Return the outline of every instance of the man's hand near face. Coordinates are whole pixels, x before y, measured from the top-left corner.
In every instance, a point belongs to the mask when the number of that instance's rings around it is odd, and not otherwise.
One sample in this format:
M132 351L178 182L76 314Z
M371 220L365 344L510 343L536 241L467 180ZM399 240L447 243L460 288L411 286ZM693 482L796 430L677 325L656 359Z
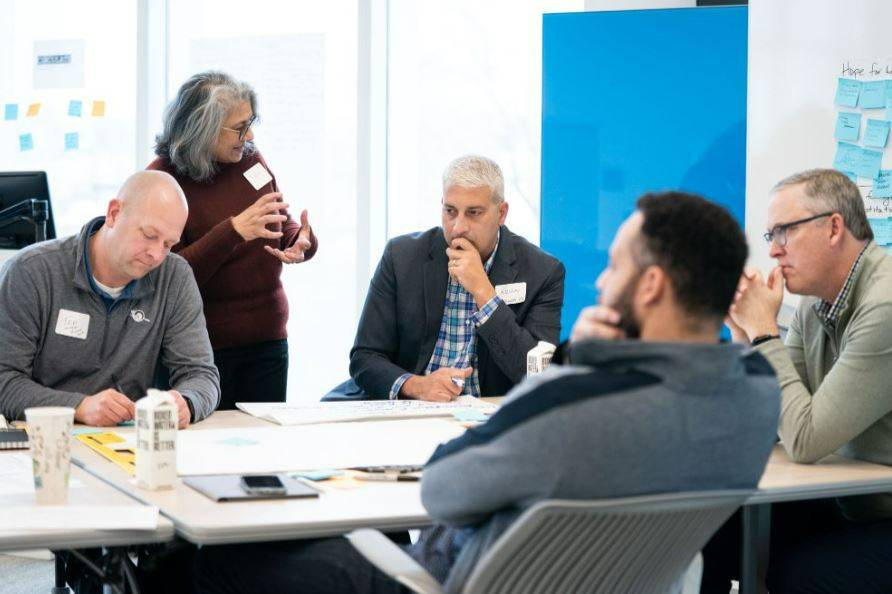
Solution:
M625 338L625 333L618 325L620 321L620 315L616 310L604 305L597 305L584 308L580 313L573 327L570 339L571 343L589 339L614 340Z
M760 336L778 335L777 317L783 300L784 284L781 268L776 266L771 272L766 282L759 271L751 269L746 269L740 280L737 291L729 312L729 316L733 324L731 328L733 333L738 327L746 336L747 340L751 341Z
M473 297L479 309L497 294L484 269L480 254L474 245L468 240L464 238L456 238L451 242L451 247L447 248L446 253L449 259L448 266L449 276L461 284Z

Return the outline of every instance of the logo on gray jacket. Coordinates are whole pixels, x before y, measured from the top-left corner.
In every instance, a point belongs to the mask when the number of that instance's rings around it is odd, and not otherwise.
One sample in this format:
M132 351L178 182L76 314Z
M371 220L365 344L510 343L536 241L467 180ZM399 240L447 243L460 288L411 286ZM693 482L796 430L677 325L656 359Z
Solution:
M148 319L143 311L139 309L131 310L130 316L133 320L138 323L147 322L152 321Z

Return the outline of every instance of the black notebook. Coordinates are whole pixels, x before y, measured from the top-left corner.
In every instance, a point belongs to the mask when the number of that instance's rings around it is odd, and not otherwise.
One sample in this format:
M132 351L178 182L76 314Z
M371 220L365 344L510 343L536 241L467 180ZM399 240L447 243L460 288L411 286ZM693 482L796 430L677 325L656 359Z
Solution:
M23 430L15 429L8 429L6 430L0 430L0 450L17 449L28 449L29 446L27 433Z

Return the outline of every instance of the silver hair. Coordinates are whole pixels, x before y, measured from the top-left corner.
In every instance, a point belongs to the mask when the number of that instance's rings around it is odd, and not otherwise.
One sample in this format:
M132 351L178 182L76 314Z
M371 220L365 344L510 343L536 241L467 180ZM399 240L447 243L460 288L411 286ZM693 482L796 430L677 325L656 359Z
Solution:
M813 169L791 175L777 183L772 190L772 194L789 187L801 184L806 198L806 207L814 214L825 212L839 213L842 217L846 227L857 240L869 240L874 238L873 232L869 224L860 192L857 186L847 175L832 169Z
M496 162L486 157L475 155L466 155L455 159L447 166L443 174L443 195L445 196L449 189L454 187L471 188L488 187L491 191L491 200L497 204L504 202L504 181L501 169Z
M255 92L250 85L235 79L226 73L215 71L208 71L194 75L181 86L174 99L165 109L163 131L156 138L155 153L172 163L177 171L196 181L204 181L212 177L218 171L213 151L226 118L230 111L244 101L249 101L253 113L257 115L257 101ZM245 142L246 155L254 152L253 144Z

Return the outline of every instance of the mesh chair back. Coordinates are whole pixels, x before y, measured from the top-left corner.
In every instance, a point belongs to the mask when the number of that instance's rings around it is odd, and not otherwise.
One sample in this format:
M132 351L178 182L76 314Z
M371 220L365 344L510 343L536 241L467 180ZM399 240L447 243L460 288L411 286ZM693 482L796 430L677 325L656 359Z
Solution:
M464 588L465 594L594 593L666 594L672 591L694 557L712 535L750 495L752 491L710 491L589 501L547 500L536 504L522 514L479 562Z

